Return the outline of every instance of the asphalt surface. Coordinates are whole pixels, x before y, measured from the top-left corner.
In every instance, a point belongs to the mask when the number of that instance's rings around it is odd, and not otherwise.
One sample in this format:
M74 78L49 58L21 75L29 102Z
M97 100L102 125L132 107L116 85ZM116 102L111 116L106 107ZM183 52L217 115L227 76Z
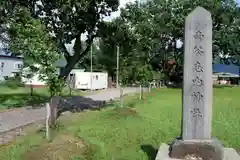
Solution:
M40 107L38 108L24 108L13 110L8 111L4 112L0 112L0 133L5 132L6 132L15 128L27 125L33 123L37 121L44 120L46 116L46 111L45 107ZM108 101L112 99L115 99L120 97L120 93L119 89L106 89L108 90L97 92L99 93L94 93L84 97L89 98L93 99L91 100L100 101ZM127 94L132 93L139 92L139 88L124 88L123 90L123 94Z

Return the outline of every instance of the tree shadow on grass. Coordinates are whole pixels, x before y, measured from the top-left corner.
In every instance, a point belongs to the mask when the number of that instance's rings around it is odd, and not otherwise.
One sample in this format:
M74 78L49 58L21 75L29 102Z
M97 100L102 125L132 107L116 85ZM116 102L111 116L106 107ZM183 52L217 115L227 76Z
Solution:
M155 160L158 150L151 145L141 145L141 149L147 154L148 158L148 160Z
M35 93L31 96L30 94L24 93L19 93L15 94L13 93L5 94L7 93L3 94L0 94L0 108L4 109L17 108L26 107L32 109L43 107L46 102L50 102L49 96ZM115 101L111 101L108 103L105 101L97 101L90 98L85 97L81 96L62 96L60 99L59 103L57 105L59 114L66 111L75 112L79 112L87 109L92 110L99 110L104 107L113 106Z
M0 94L0 108L4 108L8 109L13 108L18 108L31 106L33 108L41 107L40 103L41 104L42 104L48 101L50 97L34 93L32 96L28 93L21 93L13 94L15 93L10 93L8 94Z

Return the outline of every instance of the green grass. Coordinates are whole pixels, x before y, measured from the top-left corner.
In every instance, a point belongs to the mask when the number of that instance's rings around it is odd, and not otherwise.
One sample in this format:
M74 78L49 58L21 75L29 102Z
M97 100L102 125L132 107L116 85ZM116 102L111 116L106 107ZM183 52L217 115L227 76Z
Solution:
M70 135L75 139L74 143L81 142L85 147L80 148L75 156L71 153L76 153L77 148L72 148L70 144L65 143L64 147L72 149L66 160L80 159L107 160L127 160L134 159L149 160L154 159L157 150L161 142L167 143L171 142L174 138L180 134L181 115L181 91L177 89L163 89L159 90L155 90L151 93L145 93L145 100L138 100L136 96L129 96L124 99L125 106L131 107L133 109L127 108L117 109L113 107L109 107L100 111L88 111L72 115L71 118L60 118L58 122L58 131L55 131L53 142L47 143L43 141L44 138L43 133L33 133L26 137L20 138L15 142L7 146L0 147L0 159L11 160L23 160L26 155L32 155L31 159L39 160L36 155L46 155L50 152L54 152L55 156L63 154L63 151L46 151L46 148L53 148L61 142L56 142L59 136ZM239 119L240 111L240 97L239 99L240 88L214 88L213 113L213 136L219 137L226 147L240 148L240 123ZM65 156L69 153L64 152ZM42 150L45 146L45 151Z
M0 110L2 109L17 108L32 105L34 105L46 102L49 98L50 96L49 92L47 88L37 88L33 89L33 94L31 97L31 89L28 87L24 87L10 88L6 86L0 85ZM72 93L74 95L82 95L82 93L83 92L74 90ZM66 95L67 95L68 92L66 88L63 90L63 94Z

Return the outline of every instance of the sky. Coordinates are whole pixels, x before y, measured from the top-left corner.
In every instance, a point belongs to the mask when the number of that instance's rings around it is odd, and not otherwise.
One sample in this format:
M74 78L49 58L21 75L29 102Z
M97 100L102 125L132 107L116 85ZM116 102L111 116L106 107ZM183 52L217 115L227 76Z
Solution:
M104 19L107 21L111 20L111 19L115 18L120 15L120 8L124 7L127 3L135 2L135 0L119 0L120 4L117 12L114 12L111 14L112 15Z

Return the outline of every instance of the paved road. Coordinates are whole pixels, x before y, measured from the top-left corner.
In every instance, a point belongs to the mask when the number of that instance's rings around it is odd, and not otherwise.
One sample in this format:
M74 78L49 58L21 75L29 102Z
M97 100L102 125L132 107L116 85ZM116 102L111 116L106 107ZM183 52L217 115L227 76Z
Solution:
M44 120L46 111L45 112L45 107L41 107L43 108L32 109L28 109L24 108L17 110L13 110L6 112L0 112L0 133L5 132L12 129L35 122L40 120ZM91 98L94 100L109 101L110 99L119 98L120 96L120 91L117 89L107 89L109 90L99 92L97 93L86 96L84 97ZM137 88L124 88L123 92L124 94L133 93L139 91L139 89Z

